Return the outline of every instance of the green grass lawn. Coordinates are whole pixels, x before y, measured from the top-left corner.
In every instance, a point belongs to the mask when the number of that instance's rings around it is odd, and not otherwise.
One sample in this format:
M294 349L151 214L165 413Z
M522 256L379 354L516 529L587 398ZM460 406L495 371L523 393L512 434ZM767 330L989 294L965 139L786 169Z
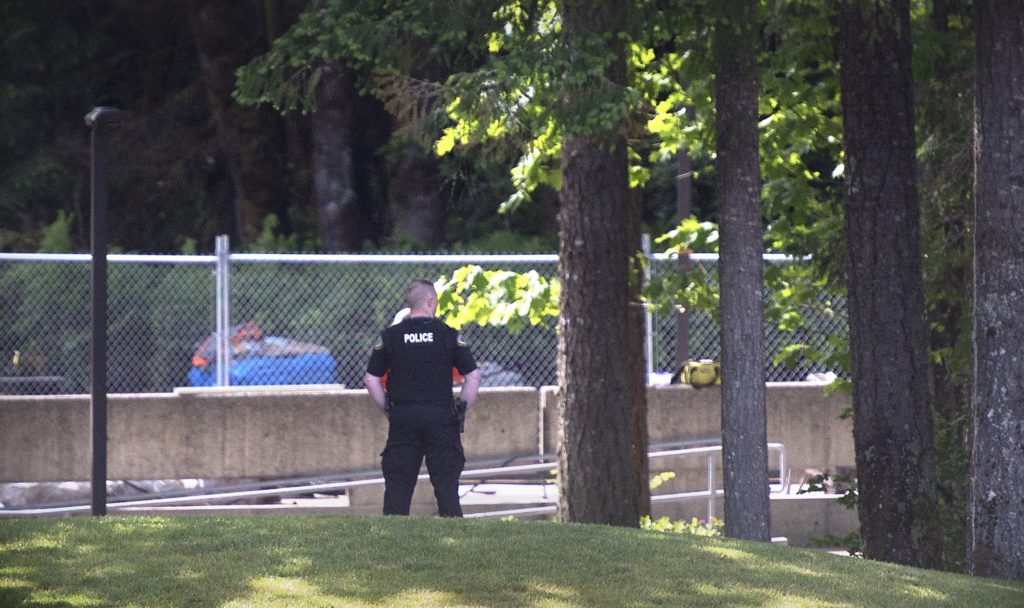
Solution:
M339 516L293 516L204 518L152 518L111 516L103 518L0 520L0 607L37 606L280 607L375 606L628 607L653 606L722 607L748 606L909 607L1024 607L1024 585L904 567L766 544L603 527L546 523Z

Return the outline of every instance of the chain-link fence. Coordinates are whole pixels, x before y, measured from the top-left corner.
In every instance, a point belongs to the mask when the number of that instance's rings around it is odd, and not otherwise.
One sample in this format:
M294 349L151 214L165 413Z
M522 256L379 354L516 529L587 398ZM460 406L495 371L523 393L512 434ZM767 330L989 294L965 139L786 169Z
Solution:
M532 269L551 279L557 275L556 255L505 256L483 255L333 255L233 254L218 256L110 255L109 260L108 370L109 392L166 392L182 386L224 384L295 384L332 382L351 387L360 386L369 350L379 333L402 306L403 287L412 279L448 276L465 264L524 272ZM0 254L0 394L88 393L90 324L89 255ZM539 386L557 383L555 319L546 325L531 327L514 334L501 327L466 326L463 330L483 371L485 384ZM777 322L766 323L766 368L768 380L798 380L821 367L805 361L792 370L772 363L784 346L800 340L819 350L829 348L827 336L846 332L843 299L816 285L818 302L829 302L828 314L807 314L799 331L779 331ZM650 314L648 345L650 371L671 373L677 369L678 323L687 322L689 357L714 359L718 354L718 326L713 317L699 310L684 317L674 312ZM676 272L675 262L666 256L653 256L653 273ZM225 336L219 364L217 335ZM704 261L713 282L714 259Z
M829 374L844 375L843 370L830 368L838 349L845 349L848 333L846 299L843 288L823 282L811 273L806 261L779 254L765 254L765 317L764 356L766 380L771 382L807 380L810 374ZM720 352L720 331L716 305L694 306L688 314L649 314L648 349L649 371L677 370L682 362L688 359L718 359ZM656 254L651 256L651 275L656 279L660 276L687 272L687 281L703 281L716 298L718 287L718 254L692 254L683 270L675 256ZM776 361L781 353L791 348L796 350L783 361Z

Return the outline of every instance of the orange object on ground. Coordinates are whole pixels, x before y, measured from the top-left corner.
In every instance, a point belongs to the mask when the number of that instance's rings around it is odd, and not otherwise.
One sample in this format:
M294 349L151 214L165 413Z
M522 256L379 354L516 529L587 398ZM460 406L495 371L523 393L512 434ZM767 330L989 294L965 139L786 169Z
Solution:
M452 370L452 379L454 385L461 385L463 382L463 376L458 372L457 368L453 367ZM384 376L381 377L381 384L386 391L387 383L388 372L385 372Z

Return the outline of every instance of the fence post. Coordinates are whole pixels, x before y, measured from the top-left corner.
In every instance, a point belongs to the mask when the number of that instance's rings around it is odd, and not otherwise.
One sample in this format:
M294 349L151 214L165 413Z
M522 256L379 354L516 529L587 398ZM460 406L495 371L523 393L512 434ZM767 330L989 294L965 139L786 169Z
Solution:
M679 221L687 219L692 213L693 183L693 173L692 160L687 147L680 147L677 159L677 174L675 179L676 191L676 211ZM681 309L677 308L675 313L676 329L675 345L676 349L676 354L674 371L678 371L690 357L689 336L689 323L691 314L688 307ZM677 271L680 276L685 276L688 270L689 252L686 248L678 253Z
M707 514L707 523L710 524L715 514L715 501L716 497L715 484L715 476L714 459L713 455L709 454L708 457L707 473L708 491Z
M645 332L645 357L646 369L645 384L650 385L654 367L653 317L649 304L644 306ZM653 262L653 258L651 254L651 236L648 232L641 235L641 248L647 262L644 267L644 285L650 284L652 275L651 268Z
M107 438L107 303L108 296L107 273L107 208L106 159L107 129L118 126L123 118L123 111L108 107L95 107L85 118L85 123L91 130L91 219L90 223L91 259L91 389L90 404L92 461L91 466L91 513L95 516L106 516Z
M215 269L216 363L217 375L216 386L230 386L230 311L229 307L230 297L230 244L228 235L218 235L215 240L216 265Z

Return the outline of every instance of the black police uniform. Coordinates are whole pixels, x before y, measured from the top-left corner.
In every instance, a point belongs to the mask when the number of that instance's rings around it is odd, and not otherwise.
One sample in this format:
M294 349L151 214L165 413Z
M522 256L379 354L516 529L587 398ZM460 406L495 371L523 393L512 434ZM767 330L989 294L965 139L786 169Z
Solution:
M458 493L458 480L466 464L457 421L453 408L452 367L464 375L476 369L477 365L469 349L457 331L434 317L408 317L401 322L382 331L381 339L374 347L367 368L369 374L380 377L387 373L387 390L390 407L388 440L382 458L382 468L385 479L384 515L407 515L424 455L441 516L462 517Z

